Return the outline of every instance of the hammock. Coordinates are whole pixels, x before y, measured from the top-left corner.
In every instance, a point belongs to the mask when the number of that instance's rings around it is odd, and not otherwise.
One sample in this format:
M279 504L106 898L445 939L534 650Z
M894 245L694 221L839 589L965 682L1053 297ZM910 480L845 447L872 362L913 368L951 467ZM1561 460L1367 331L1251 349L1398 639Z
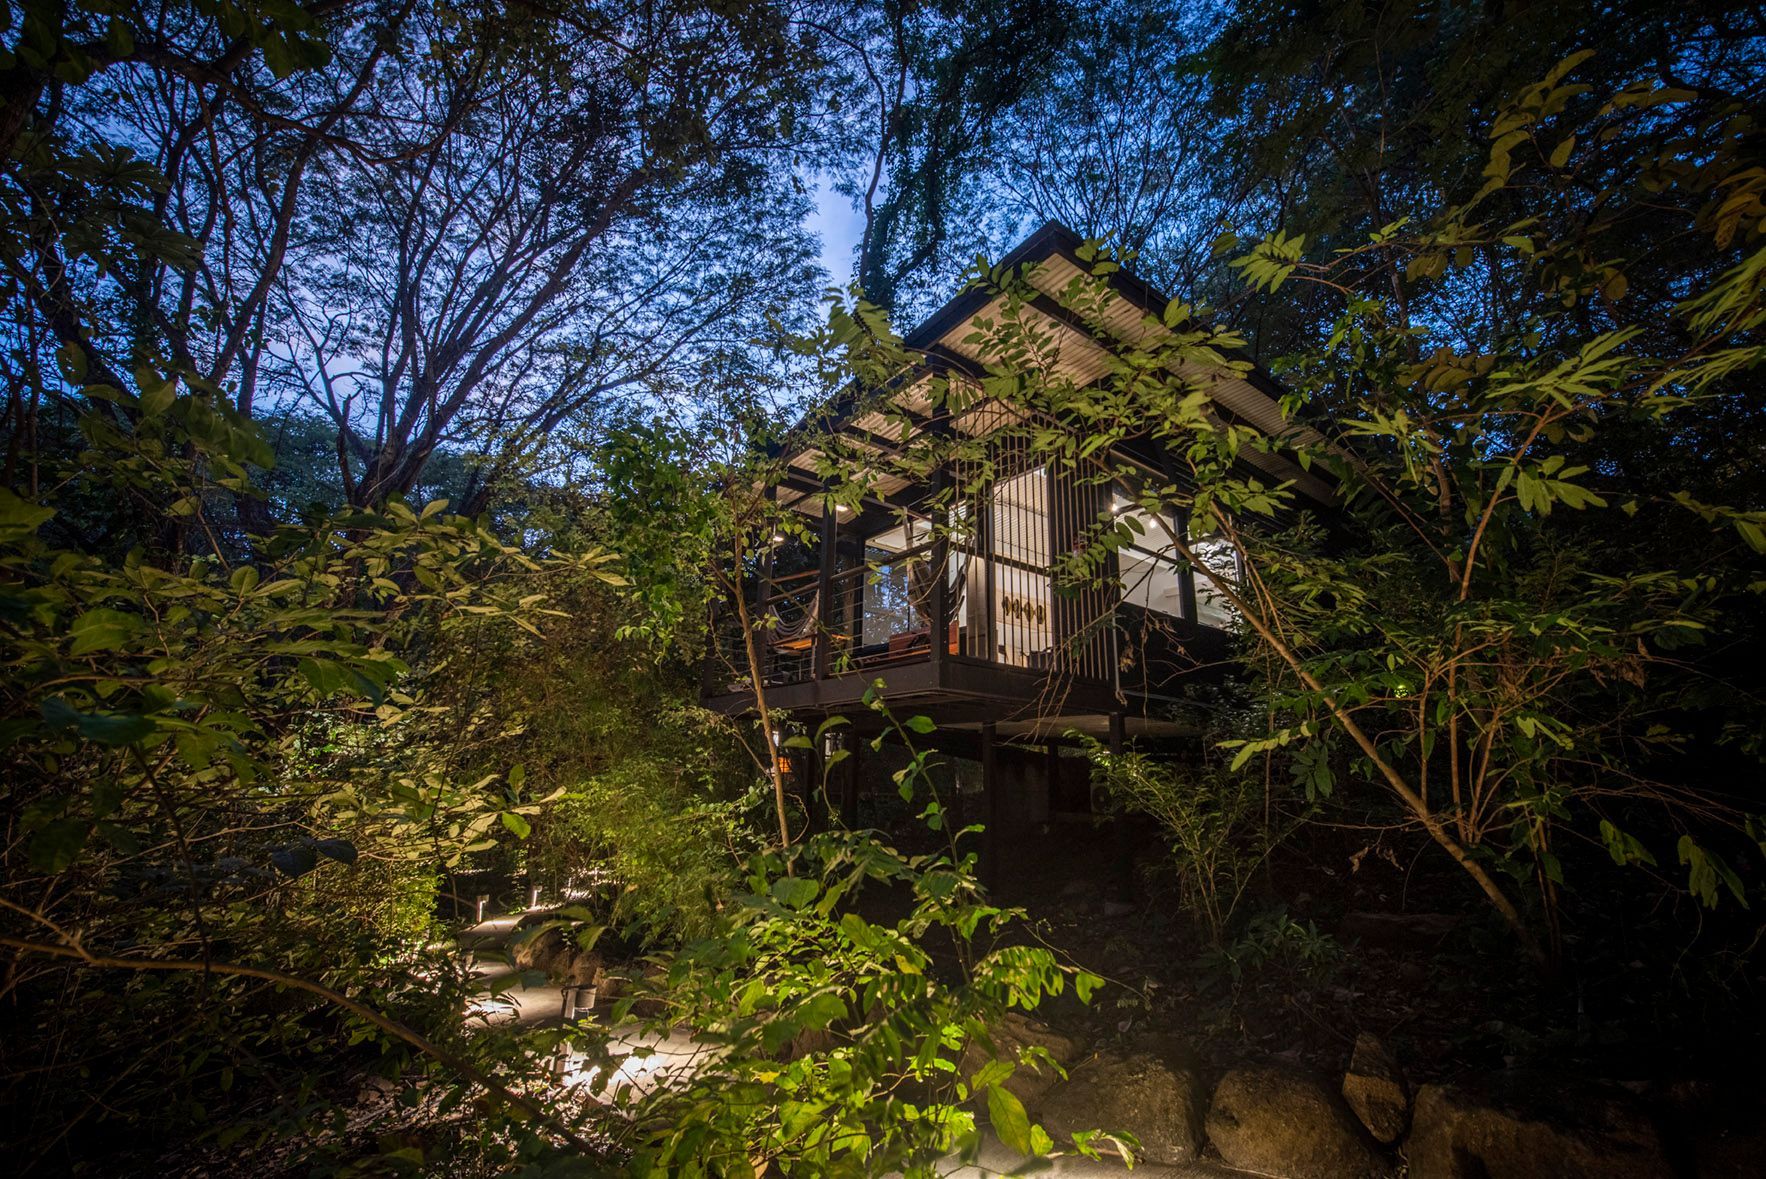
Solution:
M776 607L769 607L768 616L771 624L765 628L768 644L775 646L801 646L812 639L819 628L821 620L821 593L819 588L810 595L808 604L797 621L789 623L782 618Z

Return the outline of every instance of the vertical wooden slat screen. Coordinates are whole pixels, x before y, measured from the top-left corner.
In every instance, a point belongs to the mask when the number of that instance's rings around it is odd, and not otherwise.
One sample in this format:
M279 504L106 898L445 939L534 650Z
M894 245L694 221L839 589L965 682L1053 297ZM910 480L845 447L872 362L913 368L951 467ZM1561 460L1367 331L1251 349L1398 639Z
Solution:
M1106 681L1113 675L1115 646L1113 628L1114 562L1080 585L1057 581L1052 590L1057 622L1055 635L1059 670L1075 678ZM1071 551L1084 537L1108 503L1106 488L1077 479L1072 472L1052 472L1051 542L1058 557Z
M1030 439L1021 431L1005 431L986 442L986 454L962 454L950 466L955 491L950 517L957 532L951 546L956 575L962 580L958 655L1008 666L1107 681L1113 669L1114 647L1108 626L1111 598L1109 586L1091 585L1064 590L1053 585L1053 566L1099 511L1099 489L1054 476L1030 449Z

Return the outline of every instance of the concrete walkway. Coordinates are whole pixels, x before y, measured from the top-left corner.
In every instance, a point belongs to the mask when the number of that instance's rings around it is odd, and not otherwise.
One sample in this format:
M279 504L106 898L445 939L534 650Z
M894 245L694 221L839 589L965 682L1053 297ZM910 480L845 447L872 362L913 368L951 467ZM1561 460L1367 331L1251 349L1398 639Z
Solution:
M1061 1156L1036 1171L1038 1175L1074 1176L1083 1179L1263 1179L1258 1176L1217 1163L1201 1161L1172 1166L1140 1163L1130 1171L1119 1162L1112 1160L1096 1161L1077 1156ZM1014 1173L1028 1162L1028 1157L1012 1151L989 1132L984 1135L982 1150L976 1164L959 1165L953 1157L948 1169L940 1172L951 1179L985 1179Z
M511 966L499 960L523 913L495 915L460 932L458 945L475 953L474 972L486 990L467 1014L487 1027L514 1025L534 1029L562 1027L564 988L548 979L530 984ZM618 1030L609 1045L616 1057L625 1052L610 1085L630 1084L640 1094L686 1079L717 1052L678 1030L665 1035L643 1032L635 1021ZM1119 1163L1065 1155L1038 1170L1039 1174L1095 1179L1247 1179L1252 1174L1205 1161L1167 1167L1143 1162L1130 1172ZM961 1164L953 1157L944 1173L952 1179L988 1179L1014 1172L1029 1160L1013 1151L988 1132L976 1164ZM598 1072L579 1055L572 1055L560 1084L577 1092L584 1100L599 1100L588 1091Z
M494 915L460 933L457 944L475 955L472 970L485 991L468 1010L468 1020L487 1027L515 1025L535 1029L564 1027L563 1005L565 988L549 979L534 980L500 959L523 913ZM636 1020L616 1028L608 1046L616 1057L624 1054L610 1085L630 1084L640 1094L685 1078L709 1059L713 1049L676 1030L664 1035L644 1031ZM579 1090L585 1099L595 1100L588 1091L599 1070L588 1065L580 1054L571 1054L561 1085ZM610 1003L596 1007L603 1016L609 1013Z

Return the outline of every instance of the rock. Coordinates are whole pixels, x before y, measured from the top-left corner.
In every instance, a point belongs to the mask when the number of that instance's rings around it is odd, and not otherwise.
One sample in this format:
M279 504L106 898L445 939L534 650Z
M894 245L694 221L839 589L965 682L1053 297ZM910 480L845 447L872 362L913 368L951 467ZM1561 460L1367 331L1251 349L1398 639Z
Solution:
M1038 1020L1014 1011L1008 1013L990 1032L1000 1060L1017 1063L1021 1048L1042 1047L1063 1069L1071 1067L1080 1055L1080 1044ZM1017 1097L1028 1108L1034 1107L1043 1095L1060 1081L1060 1075L1046 1063L1019 1063L1002 1087ZM961 1075L965 1081L994 1057L980 1042L970 1041L958 1061Z
M1053 1087L1041 1101L1035 1117L1056 1140L1069 1139L1075 1132L1087 1130L1122 1131L1135 1135L1140 1145L1139 1157L1156 1164L1181 1164L1197 1158L1203 1146L1203 1111L1208 1093L1195 1069L1180 1067L1167 1058L1145 1051L1122 1057L1095 1055L1072 1070L1068 1080Z
M510 947L512 964L518 969L543 971L551 980L564 985L596 985L604 966L602 956L594 950L583 950L564 928L554 927L530 936L525 935L525 930L555 919L551 914L535 913L526 915L517 923Z
M584 951L573 945L568 947L555 964L556 968L554 975L563 985L594 986L598 988L604 974L604 961L597 951Z
M1228 1072L1217 1087L1206 1121L1207 1135L1228 1165L1288 1179L1380 1179L1391 1174L1392 1168L1343 1101L1324 1081L1298 1070L1270 1067L1239 1067Z
M1670 1138L1694 1175L1740 1179L1766 1179L1766 1092L1745 1083L1682 1079L1668 1085L1661 1099L1670 1120Z
M655 1019L668 1013L668 1004L661 996L667 989L668 972L660 963L650 962L643 965L641 972L634 973L628 967L628 974L616 985L616 992L622 993L629 992L637 995L629 1010L633 1016L640 1019Z
M838 1044L837 1036L831 1030L824 1028L799 1030L775 1055L783 1063L790 1063L804 1058L829 1052Z
M1406 1152L1413 1179L1504 1179L1548 1175L1563 1179L1667 1179L1674 1174L1657 1128L1643 1104L1624 1090L1545 1078L1518 1076L1454 1085L1424 1085L1418 1092Z
M1397 1062L1379 1039L1364 1031L1358 1035L1342 1085L1342 1094L1348 1105L1376 1141L1390 1146L1404 1134L1409 1114L1409 1098L1407 1085Z
M1343 918L1339 927L1339 937L1345 940L1355 940L1368 947L1399 950L1432 949L1438 947L1459 925L1460 919L1454 915L1433 913L1411 913L1349 912Z
M369 1105L373 1105L390 1099L399 1089L399 1082L377 1075L367 1075L363 1080L357 1094L358 1103Z

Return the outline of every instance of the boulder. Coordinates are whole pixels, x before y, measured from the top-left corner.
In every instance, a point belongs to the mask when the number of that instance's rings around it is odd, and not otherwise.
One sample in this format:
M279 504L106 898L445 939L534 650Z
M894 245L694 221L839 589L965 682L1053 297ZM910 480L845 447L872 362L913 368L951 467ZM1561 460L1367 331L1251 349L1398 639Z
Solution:
M1135 1136L1140 1146L1139 1157L1156 1164L1181 1164L1197 1159L1203 1145L1203 1112L1208 1092L1195 1069L1175 1064L1166 1056L1139 1051L1126 1056L1097 1055L1072 1069L1068 1080L1053 1087L1042 1100L1035 1115L1051 1136L1060 1141L1084 1130L1125 1131Z
M1206 1120L1207 1135L1226 1163L1242 1169L1294 1179L1384 1179L1393 1169L1339 1095L1323 1079L1292 1069L1263 1066L1236 1068L1228 1072L1217 1087Z
M1684 1164L1682 1170L1701 1177L1722 1177L1737 1179L1766 1179L1766 1092L1745 1081L1679 1080L1669 1083L1659 1098L1669 1122L1664 1135L1670 1140L1671 1158L1676 1152Z
M593 986L599 987L604 973L604 963L600 954L592 950L585 951L574 945L569 945L557 961L554 977L564 985Z
M1509 1179L1545 1175L1569 1179L1668 1179L1673 1173L1660 1135L1644 1104L1625 1090L1550 1078L1520 1075L1452 1085L1425 1085L1418 1091L1406 1153L1413 1179Z
M1358 1035L1342 1085L1342 1094L1347 1104L1375 1140L1386 1145L1394 1144L1405 1132L1409 1114L1409 1097L1407 1084L1396 1060L1377 1037L1365 1031Z
M1064 1069L1071 1067L1080 1055L1080 1044L1038 1020L1015 1011L1009 1012L990 1031L999 1060L1016 1063L1018 1067L1002 1085L1029 1109L1035 1106L1044 1094L1060 1081L1060 1075L1046 1063L1018 1063L1021 1048L1041 1047ZM960 1074L965 1081L996 1056L978 1041L970 1041L958 1061Z
M518 969L543 971L552 981L565 985L597 985L604 966L602 956L595 950L583 950L565 928L554 927L530 936L525 932L535 926L555 919L551 914L536 913L525 916L517 923L510 947L512 964Z

